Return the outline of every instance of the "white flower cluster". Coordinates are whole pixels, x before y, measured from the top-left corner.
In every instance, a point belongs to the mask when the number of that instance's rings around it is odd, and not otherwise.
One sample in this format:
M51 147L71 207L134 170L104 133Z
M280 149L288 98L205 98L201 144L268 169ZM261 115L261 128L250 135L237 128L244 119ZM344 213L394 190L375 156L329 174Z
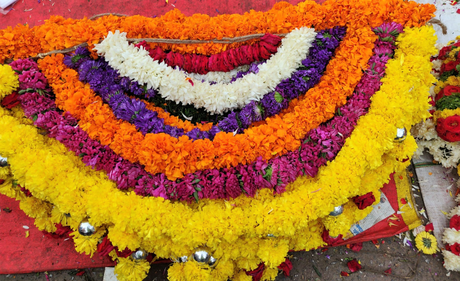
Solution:
M208 72L207 74L189 73L185 73L186 75L194 81L212 82L224 84L228 84L240 71L245 72L249 70L250 65L242 65L228 72L221 72L217 71L213 72Z
M258 74L251 73L230 84L222 82L212 85L207 82L203 82L194 79L182 72L152 59L147 51L142 48L137 48L126 40L126 33L110 32L104 40L94 48L99 55L103 55L110 66L119 71L121 76L125 76L142 84L146 84L148 88L157 89L163 98L184 104L192 104L197 108L203 108L209 112L218 114L241 107L254 100L258 101L266 94L273 90L283 80L289 78L296 69L300 66L303 59L305 59L316 35L314 29L304 27L294 30L284 38L276 54L272 55L266 63L259 66Z

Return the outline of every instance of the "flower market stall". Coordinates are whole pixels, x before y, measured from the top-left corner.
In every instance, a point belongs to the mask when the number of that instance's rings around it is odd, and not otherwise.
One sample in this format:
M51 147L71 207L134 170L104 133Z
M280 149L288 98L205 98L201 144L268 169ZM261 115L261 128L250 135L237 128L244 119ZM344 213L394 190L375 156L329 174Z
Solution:
M52 233L68 233L73 239L77 251L91 256L103 252L117 262L115 270L120 280L143 280L152 261L169 258L175 262L168 270L169 280L253 280L249 273L263 264L262 280L274 280L289 250L308 250L328 245L329 239L345 237L351 226L368 215L381 198L380 190L394 172L404 172L418 146L409 128L429 117L429 88L435 82L430 57L436 54L434 30L430 23L435 6L399 0L361 1L327 1L321 5L309 0L293 5L285 2L276 3L269 11L213 16L198 14L186 16L176 9L158 17L104 15L91 19L76 19L53 16L44 23L32 27L21 25L0 29L0 100L0 155L5 159L0 166L0 193L19 200L21 209L32 218L39 229Z

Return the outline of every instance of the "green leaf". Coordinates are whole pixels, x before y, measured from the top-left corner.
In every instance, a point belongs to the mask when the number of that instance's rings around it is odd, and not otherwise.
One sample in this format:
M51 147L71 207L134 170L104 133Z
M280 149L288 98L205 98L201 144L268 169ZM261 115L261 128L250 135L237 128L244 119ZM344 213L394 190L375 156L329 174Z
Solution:
M36 114L31 117L33 117L32 120L35 121L39 118L38 117Z
M341 111L339 107L337 110L337 115L339 116L343 116L343 113L342 115Z
M311 79L309 78L311 77L305 76L301 78L306 82L307 82Z
M393 40L393 37L389 36L382 38L381 41L390 42L394 41Z
M79 143L79 147L82 148L83 148L83 143Z
M202 190L201 186L197 185L199 186L195 186L195 190L198 191L202 191Z
M201 180L200 179L196 179L192 182L195 184L199 183Z
M196 190L193 194L194 198L195 198L196 202L199 202L198 192Z
M445 109L449 109L454 110L460 107L460 93L453 93L453 94L449 96L445 96L440 99L436 102L436 106L437 110L441 111Z
M399 33L397 30L394 30L389 33L389 34L396 37L397 35L398 37Z
M456 66L456 70L460 72L460 64L457 64Z
M83 157L87 155L86 153L81 153L80 152L79 157Z
M73 56L71 59L72 63L76 63L82 58L86 56L84 55L75 55L77 56Z
M265 170L265 175L262 177L268 181L272 180L271 179L273 170L271 165L269 165Z
M274 97L277 102L280 103L284 100L283 96L277 92L275 92Z

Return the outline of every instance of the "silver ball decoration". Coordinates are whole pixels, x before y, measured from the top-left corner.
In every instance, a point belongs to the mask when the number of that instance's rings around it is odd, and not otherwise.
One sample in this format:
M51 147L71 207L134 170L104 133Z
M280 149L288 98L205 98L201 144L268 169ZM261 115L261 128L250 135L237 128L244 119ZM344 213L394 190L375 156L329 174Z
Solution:
M267 234L267 237L274 238L275 238L275 235L273 234Z
M402 142L406 139L407 135L407 130L404 128L397 128L395 140L394 138L395 143L396 142Z
M331 211L329 215L332 216L338 216L343 213L344 208L343 208L342 204L341 206L334 207L334 210L332 212Z
M209 253L207 251L200 249L195 252L192 257L193 257L194 260L199 263L203 263L205 264L209 263L210 257Z
M78 228L78 231L81 235L85 236L89 236L93 235L96 231L95 227L92 225L86 220L81 222Z
M0 156L0 167L4 167L8 166L8 163L7 158Z
M188 261L188 256L184 256L180 257L171 259L175 262L180 263L184 263Z
M208 265L212 267L213 266L216 264L217 260L213 257L211 256L209 260Z
M139 249L138 250L132 253L131 256L134 260L145 260L148 254L145 250Z

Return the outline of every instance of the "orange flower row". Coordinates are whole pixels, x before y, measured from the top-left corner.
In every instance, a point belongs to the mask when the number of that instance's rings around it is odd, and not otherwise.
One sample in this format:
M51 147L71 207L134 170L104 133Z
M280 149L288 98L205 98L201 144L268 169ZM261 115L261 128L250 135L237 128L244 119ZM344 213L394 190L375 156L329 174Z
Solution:
M377 26L386 21L394 21L406 26L422 26L434 15L435 7L429 4L419 4L402 0L383 0L379 1L363 0L347 0L343 1L328 1L320 5L312 1L306 1L294 6L285 2L276 3L273 8L266 12L251 11L242 15L220 15L213 17L201 14L196 14L189 17L184 16L179 10L173 10L160 17L150 18L139 16L124 17L108 16L92 21L88 19L66 19L60 16L52 16L42 25L31 28L20 24L14 28L9 27L0 31L0 63L9 58L22 58L53 50L67 48L85 42L91 46L99 41L110 31L120 30L127 33L129 38L150 38L195 39L207 40L241 36L259 33L287 33L301 26L314 26L319 30L340 25L347 25L354 28L369 26ZM232 44L159 44L162 48L184 53L196 53L210 55L251 42Z
M320 83L306 93L306 98L298 101L296 106L282 118L278 116L267 118L266 124L247 129L244 134L235 135L223 132L218 133L213 140L191 140L186 136L175 138L163 133L143 135L137 131L134 125L116 118L109 107L87 86L79 81L75 70L66 68L62 61L63 55L52 56L39 61L39 66L53 88L55 93L57 106L73 115L79 120L80 127L88 133L91 138L99 140L102 144L110 146L115 152L131 162L140 162L151 174L164 173L172 180L182 177L184 173L190 173L204 169L229 167L252 162L261 155L265 160L282 155L299 147L300 141L308 131L331 118L338 106L342 106L362 76L362 72L372 54L373 43L377 37L368 26L367 28L349 29L336 52L336 56L330 62Z

